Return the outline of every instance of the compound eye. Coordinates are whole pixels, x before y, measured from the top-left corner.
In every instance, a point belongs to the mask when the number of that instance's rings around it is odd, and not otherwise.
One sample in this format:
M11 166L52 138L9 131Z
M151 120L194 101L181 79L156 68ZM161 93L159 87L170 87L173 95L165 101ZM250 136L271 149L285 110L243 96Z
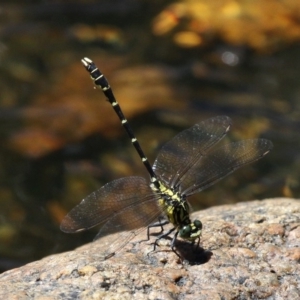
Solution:
M196 220L195 219L194 224L196 228L201 230L202 228L202 222L200 220Z
M180 237L185 238L189 238L191 234L191 226L189 225L187 225L183 227L179 230L179 233Z

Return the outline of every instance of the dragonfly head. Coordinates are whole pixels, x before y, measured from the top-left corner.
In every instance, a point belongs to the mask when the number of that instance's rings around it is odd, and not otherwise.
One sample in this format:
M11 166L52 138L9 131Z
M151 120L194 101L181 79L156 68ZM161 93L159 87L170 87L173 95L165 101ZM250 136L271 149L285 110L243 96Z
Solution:
M179 236L184 239L192 241L200 237L202 229L202 224L200 220L194 220L193 222L187 225L180 227L179 232Z

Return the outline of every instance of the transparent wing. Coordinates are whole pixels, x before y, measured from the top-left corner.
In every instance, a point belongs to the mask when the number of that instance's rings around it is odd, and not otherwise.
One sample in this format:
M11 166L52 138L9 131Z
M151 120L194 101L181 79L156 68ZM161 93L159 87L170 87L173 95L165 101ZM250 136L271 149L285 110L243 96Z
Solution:
M152 194L153 195L143 198L139 204L125 208L108 220L100 230L95 239L99 239L101 237L106 236L117 231L126 229L127 230L120 233L115 240L106 242L104 237L103 241L101 238L101 249L99 254L100 258L105 259L111 256L117 252L121 249L132 239L148 225L154 222L162 213L161 209L157 205L157 200L159 196Z
M65 216L60 226L61 230L67 233L72 233L88 229L97 225L105 222L112 218L116 218L115 228L129 229L133 228L133 224L127 215L118 218L120 211L128 208L129 212L133 212L135 206L141 208L143 201L155 202L155 196L149 185L145 179L141 177L132 176L119 179L106 184L98 190L92 193L84 199ZM158 205L154 204L152 209L156 209ZM135 213L139 213L138 209ZM134 224L138 226L137 222Z
M100 239L95 246L96 248L98 245L97 254L97 259L100 260L105 260L111 257L124 248L137 234L138 229L137 231L124 231L120 233L112 235L105 236Z
M269 140L261 139L254 139L250 140L244 140L239 142L229 143L222 146L212 151L208 154L200 157L193 167L180 178L179 182L182 194L187 195L191 195L204 189L212 185L234 171L242 166L257 160L264 156L272 149L273 145Z
M120 210L116 213L104 224L95 238L96 240L102 236L123 230L133 230L139 228L144 227L148 225L160 215L163 214L157 203L159 196L152 193L143 197L139 197L140 199L139 203L135 203L134 205L126 207Z
M229 130L231 123L231 119L226 116L219 116L201 122L182 132L177 135L170 141L165 144L160 151L154 163L153 168L157 176L168 185L173 188L178 186L180 178L190 170L201 157L206 155L207 151L214 145L222 139Z

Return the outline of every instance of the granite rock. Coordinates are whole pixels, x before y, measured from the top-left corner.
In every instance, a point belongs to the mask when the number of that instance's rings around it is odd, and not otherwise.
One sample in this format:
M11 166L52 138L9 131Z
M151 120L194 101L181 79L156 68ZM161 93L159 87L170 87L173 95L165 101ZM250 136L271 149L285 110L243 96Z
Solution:
M113 257L103 261L100 260L98 254L102 244L102 239L69 252L53 255L19 268L8 271L0 275L0 299L36 299L40 300L61 299L204 299L300 299L300 200L281 198L212 207L192 214L192 219L200 219L203 224L203 234L199 248L178 239L176 249L185 258L182 262L170 249L170 239L160 240L160 246L152 253L154 236L147 242L143 241L146 235L145 231L140 234ZM121 235L115 234L104 238L113 240Z

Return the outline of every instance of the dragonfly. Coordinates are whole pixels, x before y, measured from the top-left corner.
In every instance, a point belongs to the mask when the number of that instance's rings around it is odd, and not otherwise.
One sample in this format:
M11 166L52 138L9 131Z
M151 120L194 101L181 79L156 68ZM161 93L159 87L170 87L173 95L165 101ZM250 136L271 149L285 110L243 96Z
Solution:
M74 233L87 230L97 225L103 224L95 239L103 238L117 231L124 231L113 241L101 243L101 258L108 259L119 251L142 230L148 228L147 235L149 241L149 228L160 225L162 233L155 239L154 248L160 238L165 238L175 231L171 244L171 248L175 254L181 258L175 247L175 243L178 237L189 242L199 244L202 231L202 222L198 220L191 220L188 197L211 186L240 167L258 160L270 152L273 146L271 141L262 138L237 141L214 147L222 140L229 130L232 122L228 116L218 116L199 122L178 134L160 149L152 167L149 162L121 109L106 78L100 71L92 60L85 58L81 61L89 73L96 87L102 90L121 122L150 177L150 181L138 176L131 176L118 179L106 184L86 197L65 216L60 227L63 232ZM163 226L170 222L173 226L169 231L165 232Z

